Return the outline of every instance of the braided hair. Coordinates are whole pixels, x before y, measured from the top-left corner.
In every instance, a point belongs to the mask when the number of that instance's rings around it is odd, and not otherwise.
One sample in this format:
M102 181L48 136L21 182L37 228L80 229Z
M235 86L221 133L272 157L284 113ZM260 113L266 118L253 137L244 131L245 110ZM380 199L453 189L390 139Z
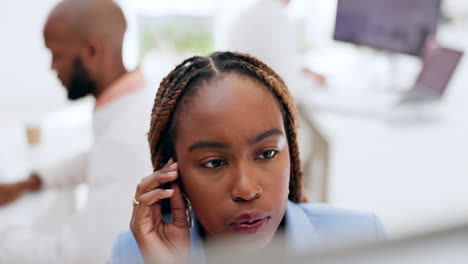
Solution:
M174 68L161 82L157 92L151 116L151 122L148 137L151 153L151 158L154 171L161 169L168 160L175 155L173 140L175 131L173 117L179 103L188 101L202 85L231 73L236 73L259 81L267 87L279 103L288 140L290 155L291 167L288 199L294 202L306 202L307 198L303 190L302 175L297 138L297 119L292 98L282 78L278 75L268 66L257 58L246 54L234 52L215 52L207 57L195 56L185 60Z

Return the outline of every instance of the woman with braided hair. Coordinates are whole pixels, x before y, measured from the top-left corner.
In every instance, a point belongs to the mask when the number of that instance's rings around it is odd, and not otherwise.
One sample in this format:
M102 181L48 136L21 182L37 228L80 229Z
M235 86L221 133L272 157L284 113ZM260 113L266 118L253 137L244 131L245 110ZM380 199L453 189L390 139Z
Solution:
M242 249L257 249L265 247L281 230L287 243L286 247L294 252L337 242L363 240L377 240L383 238L383 229L374 215L335 209L328 206L308 204L302 185L302 177L297 140L297 123L294 105L285 83L272 69L259 60L246 54L227 52L216 52L207 57L195 56L182 62L162 80L155 99L148 136L154 173L143 179L138 186L133 200L134 206L130 227L132 232L121 233L114 247L110 263L168 263L203 262L203 242L233 237L242 243L235 245Z

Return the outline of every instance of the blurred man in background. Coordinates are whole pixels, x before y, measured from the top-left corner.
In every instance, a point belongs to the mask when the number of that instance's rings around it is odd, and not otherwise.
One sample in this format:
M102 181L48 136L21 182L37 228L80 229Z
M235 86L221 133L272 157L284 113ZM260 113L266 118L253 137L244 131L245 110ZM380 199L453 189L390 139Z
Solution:
M45 44L52 54L52 67L63 85L67 89L68 99L75 100L91 94L96 100L93 116L93 129L94 143L90 150L54 167L39 170L24 181L7 184L0 184L0 205L11 203L26 192L49 188L71 187L85 182L89 189L86 206L63 226L57 227L56 232L50 233L37 232L30 229L10 228L6 230L0 230L0 263L104 263L109 255L113 240L119 231L128 227L132 205L128 200L132 195L140 176L151 172L151 165L146 137L153 97L144 87L145 81L140 68L128 73L122 61L122 50L123 40L126 29L126 21L121 9L112 0L64 0L53 9L48 18L43 31Z

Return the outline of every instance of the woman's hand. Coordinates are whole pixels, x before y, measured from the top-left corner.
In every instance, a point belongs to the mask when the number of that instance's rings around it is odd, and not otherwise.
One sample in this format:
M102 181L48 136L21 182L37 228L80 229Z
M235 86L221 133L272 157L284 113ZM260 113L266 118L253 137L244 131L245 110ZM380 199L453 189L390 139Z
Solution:
M189 233L186 211L186 206L180 188L177 184L173 184L171 189L165 189L159 188L162 184L176 180L178 176L178 164L171 159L162 169L143 179L141 183L138 185L135 197L139 204L134 205L130 227L146 263L177 263L186 262L188 258L190 244ZM163 221L160 201L166 198L170 198L170 204L172 215L172 223L167 223Z

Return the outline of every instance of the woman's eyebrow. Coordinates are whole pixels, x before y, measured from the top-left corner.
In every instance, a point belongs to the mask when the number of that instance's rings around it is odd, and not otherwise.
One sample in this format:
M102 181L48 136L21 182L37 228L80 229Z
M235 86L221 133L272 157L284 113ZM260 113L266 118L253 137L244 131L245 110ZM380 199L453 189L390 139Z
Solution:
M208 148L218 148L225 149L229 147L229 145L228 144L216 141L198 141L191 145L188 149L189 152L193 152L194 150ZM257 135L254 139L250 140L249 141L250 144L254 144L259 142L271 136L276 135L282 136L283 134L284 133L280 130L276 129L271 129Z
M269 137L274 135L278 135L282 136L283 134L284 133L280 130L276 129L271 129L261 133L258 135L253 139L248 142L251 144L255 144Z
M224 143L220 142L212 141L198 141L190 146L188 149L189 152L191 152L198 149L209 148L221 148L223 149L228 148L228 145Z

